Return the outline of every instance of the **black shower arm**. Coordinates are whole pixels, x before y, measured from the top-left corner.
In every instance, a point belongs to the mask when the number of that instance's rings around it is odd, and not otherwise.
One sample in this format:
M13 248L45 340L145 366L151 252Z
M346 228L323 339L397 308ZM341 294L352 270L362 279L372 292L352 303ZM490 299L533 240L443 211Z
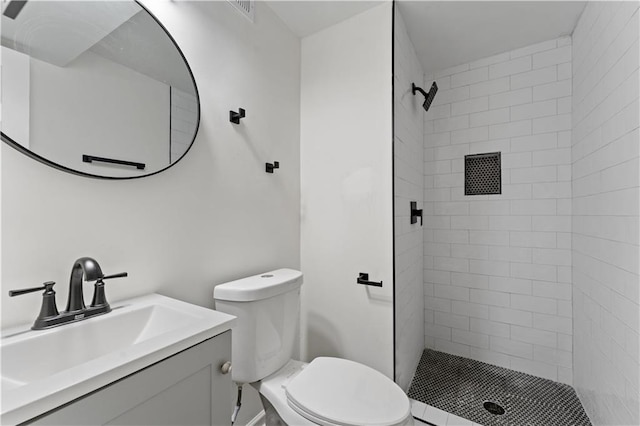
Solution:
M425 98L429 95L423 89L415 85L415 83L412 83L412 94L415 95L415 92L418 91L423 94L423 95Z

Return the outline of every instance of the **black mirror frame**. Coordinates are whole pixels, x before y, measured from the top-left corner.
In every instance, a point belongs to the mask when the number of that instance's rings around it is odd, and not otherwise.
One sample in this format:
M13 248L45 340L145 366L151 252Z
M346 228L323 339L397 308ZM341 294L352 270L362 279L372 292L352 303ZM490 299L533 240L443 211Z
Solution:
M124 180L137 179L151 176L157 174L166 170L178 163L185 157L193 145L197 136L199 130L201 114L201 106L198 88L191 68L184 54L173 37L159 19L137 0L132 0L137 4L147 13L149 14L165 33L171 41L179 53L191 78L193 84L198 106L195 130L190 144L181 157L166 167L151 173L135 176L122 177L114 176L103 176L79 171L62 165L43 157L24 147L2 132L0 130L0 137L3 142L33 159L39 162L59 170L76 175L95 179L118 180Z

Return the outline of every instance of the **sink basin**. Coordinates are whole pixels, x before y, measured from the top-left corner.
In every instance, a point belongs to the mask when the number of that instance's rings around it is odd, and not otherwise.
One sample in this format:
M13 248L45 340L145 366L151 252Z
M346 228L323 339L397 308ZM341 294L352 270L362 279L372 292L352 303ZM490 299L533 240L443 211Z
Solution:
M2 405L1 424L20 423L48 411L225 331L230 329L234 321L233 316L159 295L153 294L112 304L111 313L48 330L32 331L27 326L4 331L0 341Z

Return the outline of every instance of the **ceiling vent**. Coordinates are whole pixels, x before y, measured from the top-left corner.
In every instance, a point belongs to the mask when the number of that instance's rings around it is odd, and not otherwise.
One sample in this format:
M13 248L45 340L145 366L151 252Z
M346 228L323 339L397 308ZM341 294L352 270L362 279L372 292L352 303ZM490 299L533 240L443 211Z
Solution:
M228 0L228 2L232 4L235 8L237 10L244 16L253 23L255 14L255 0Z

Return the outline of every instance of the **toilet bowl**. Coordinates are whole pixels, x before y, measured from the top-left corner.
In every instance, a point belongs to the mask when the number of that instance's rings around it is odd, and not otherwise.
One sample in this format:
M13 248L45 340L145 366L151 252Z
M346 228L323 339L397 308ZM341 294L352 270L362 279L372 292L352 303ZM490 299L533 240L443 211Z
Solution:
M236 325L232 330L232 379L238 384L249 383L259 391L267 417L267 426L276 425L371 426L398 426L413 425L409 399L399 386L386 376L372 368L356 362L340 358L320 357L306 363L292 359L299 329L300 288L302 284L302 273L291 269L281 269L218 285L214 288L215 309L238 317Z

